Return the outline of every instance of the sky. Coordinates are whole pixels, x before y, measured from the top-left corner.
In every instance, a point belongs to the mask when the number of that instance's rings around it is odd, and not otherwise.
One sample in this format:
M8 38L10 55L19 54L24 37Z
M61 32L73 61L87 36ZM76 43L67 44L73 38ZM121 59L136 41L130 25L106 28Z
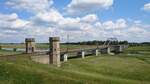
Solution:
M67 41L67 35L69 35L69 41L72 42L84 41L97 40L105 40L108 38L116 38L119 40L127 40L130 42L150 42L150 0L0 0L0 42L3 43L15 43L24 42L25 37L26 38L35 38L37 42L48 42L49 37L58 36L60 37L62 43Z

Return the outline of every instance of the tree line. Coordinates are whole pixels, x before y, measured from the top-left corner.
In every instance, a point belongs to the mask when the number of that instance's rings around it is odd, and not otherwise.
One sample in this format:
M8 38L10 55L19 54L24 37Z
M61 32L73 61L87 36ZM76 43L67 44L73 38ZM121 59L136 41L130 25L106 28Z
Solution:
M109 44L114 45L122 45L123 44L131 46L150 46L150 42L140 42L142 43L135 42L121 41L113 41ZM102 45L106 42L106 45L108 41L102 41L95 40L93 41L88 41L78 42L74 42L62 43L65 44L69 44L72 45L70 44L75 45Z

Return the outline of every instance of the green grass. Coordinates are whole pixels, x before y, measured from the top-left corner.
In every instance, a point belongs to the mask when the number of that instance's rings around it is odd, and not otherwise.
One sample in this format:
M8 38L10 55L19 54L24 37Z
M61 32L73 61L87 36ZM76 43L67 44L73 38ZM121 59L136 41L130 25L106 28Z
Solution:
M143 61L150 64L150 46L138 46L136 47L129 47L125 52L126 55L127 53L127 56L132 58L133 57Z
M25 44L1 44L0 46L2 46L2 48L25 48Z
M129 47L127 51L149 51L150 53L150 46L138 46L134 47Z
M11 55L21 54L23 52L17 52L5 50L0 50L0 56Z
M21 58L19 58L15 61L6 61L0 62L0 84L150 84L150 64L145 60L150 60L150 55L146 54L146 55L141 53L140 55L128 55L127 53L132 51L130 47L128 51L127 49L125 53L113 56L106 55L85 57L87 58L83 59L79 59L81 58L76 59L72 59L67 62L62 64L62 67L56 67L52 65L46 65L33 62L27 59ZM147 47L143 47L143 52L145 49L145 52L149 52L148 48L149 48L149 46ZM137 51L141 51L138 48L137 49ZM131 48L135 50L136 48Z

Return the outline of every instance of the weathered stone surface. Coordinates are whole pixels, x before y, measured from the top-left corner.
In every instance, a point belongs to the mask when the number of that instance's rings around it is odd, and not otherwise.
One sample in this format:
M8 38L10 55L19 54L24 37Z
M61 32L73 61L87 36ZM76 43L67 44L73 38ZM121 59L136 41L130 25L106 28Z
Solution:
M25 41L28 42L35 42L35 39L33 38L26 38Z
M31 56L31 59L36 62L44 64L49 64L50 63L49 56L50 55L39 55L37 56Z
M26 38L25 41L26 49L26 53L33 53L35 50L35 39L33 38Z
M59 67L60 65L60 42L59 37L51 37L49 38L50 44L50 54L49 52L50 60L50 64L53 64Z

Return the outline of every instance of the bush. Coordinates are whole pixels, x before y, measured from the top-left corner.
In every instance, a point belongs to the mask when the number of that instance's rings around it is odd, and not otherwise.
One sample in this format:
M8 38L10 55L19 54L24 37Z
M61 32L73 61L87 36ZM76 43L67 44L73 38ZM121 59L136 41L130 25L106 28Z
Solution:
M16 52L17 50L17 48L13 48L13 51Z
M2 50L2 46L0 46L0 50Z

